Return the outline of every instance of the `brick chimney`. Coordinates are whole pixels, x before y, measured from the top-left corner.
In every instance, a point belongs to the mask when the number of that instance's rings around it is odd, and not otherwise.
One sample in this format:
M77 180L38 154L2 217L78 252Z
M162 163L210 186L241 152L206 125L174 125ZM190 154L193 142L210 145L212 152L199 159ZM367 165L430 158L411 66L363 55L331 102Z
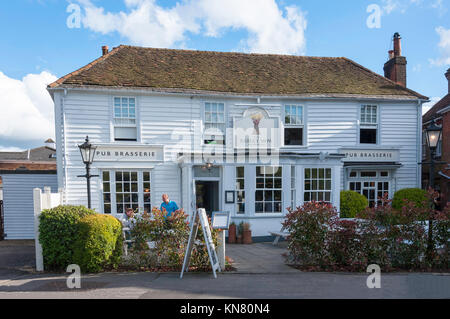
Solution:
M399 33L395 33L393 38L394 50L389 50L389 60L385 63L384 68L385 77L401 85L406 87L407 82L406 75L406 68L407 62L406 57L402 56L401 41L401 37Z
M103 56L107 54L108 54L109 50L109 47L107 46L102 46L102 54Z
M448 92L450 95L450 67L445 74L446 77L448 81Z

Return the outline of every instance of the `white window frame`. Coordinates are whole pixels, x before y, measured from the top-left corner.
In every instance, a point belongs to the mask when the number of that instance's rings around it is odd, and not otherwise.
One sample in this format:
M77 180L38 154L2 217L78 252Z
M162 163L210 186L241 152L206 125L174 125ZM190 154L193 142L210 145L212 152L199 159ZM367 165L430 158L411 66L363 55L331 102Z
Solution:
M203 129L202 132L202 145L222 145L222 144L209 144L205 143L207 137L205 133L207 124L214 125L223 125L223 132L222 130L223 137L223 145L225 145L226 143L226 139L227 117L227 107L225 102L215 101L203 101L202 114ZM213 121L207 122L207 118L206 114L207 110L207 104L217 104L217 106L222 105L223 105L223 123L218 121L216 122L211 122ZM212 111L209 112L213 113Z
M236 166L235 169L235 200L236 202L235 207L236 207L235 211L236 215L244 215L245 213L246 199L246 184L245 173L246 167L244 166ZM243 177L238 177L238 169L242 167L244 173ZM242 189L238 187L239 183L238 183L241 179L244 183L244 187ZM239 204L244 204L244 211L240 211L238 210ZM239 201L239 195L238 197L239 192L243 192L243 201Z
M140 138L138 127L139 110L138 105L138 100L136 96L113 96L112 99L112 140L116 142L138 142ZM117 117L116 114L116 99L120 99L121 105L120 107L122 111L122 99L128 99L128 111L129 109L129 100L134 98L134 118L128 117L129 118ZM116 140L115 127L120 128L134 128L136 131L136 140ZM134 123L121 123L117 120L122 119L134 120Z
M297 199L296 201L297 195L296 197L297 193L297 175L296 177L297 170L297 166L293 165L291 167L291 177L290 181L291 185L291 201L290 205L291 209L295 210L296 209L296 205Z
M323 193L329 193L330 200L323 199L322 201L330 203L335 202L333 197L334 193L333 186L334 188L334 181L333 168L329 167L325 167L303 166L303 199L304 203L313 201L311 195L309 200L305 200L305 194L308 193L318 193L316 194ZM313 169L317 169L318 174L316 178L313 178L312 173ZM320 175L319 170L324 169L324 178L322 179L319 177ZM322 191L319 186L321 179L324 183L324 188ZM308 181L312 182L309 190L307 190L306 183ZM317 184L317 188L313 190L313 180L316 180ZM306 170L311 170L310 178L307 178ZM326 171L330 169L330 178L326 178ZM330 189L327 190L326 183L329 179L330 183ZM317 202L321 200L317 198Z
M284 167L280 165L279 166L275 165L258 165L254 166L255 172L255 196L254 200L255 208L255 216L279 215L283 214L284 199L283 188L283 173ZM272 188L266 188L265 184L266 180L266 177L261 177L257 175L257 171L258 167L264 167L265 172L266 167L279 168L281 169L281 176L275 178L279 178L281 181L281 188L275 188L275 183ZM270 201L266 201L264 197L266 191L273 191L271 192L280 191L281 193L281 197L280 201L275 200L275 195ZM264 209L265 202L272 203L272 210L275 210L274 203L280 203L281 207L281 211L279 212L271 211L273 212L265 212ZM256 180L259 178L264 178L264 188L257 188ZM263 201L256 201L256 192L261 191L263 192ZM263 203L263 211L256 211L256 203ZM275 176L273 174L273 179Z
M371 182L375 182L375 205L377 205L378 200L378 183L388 183L388 188L387 192L390 199L392 195L394 183L394 171L387 169L372 169L368 168L368 169L357 170L353 171L349 171L348 176L346 188L347 190L351 190L351 183L361 183L361 188L359 192L361 194L363 194L363 188L369 188L364 186L364 183ZM362 177L360 172L376 172L376 177ZM388 176L381 176L381 172L388 172ZM356 177L350 177L351 172L356 172Z
M357 131L358 144L363 145L379 145L380 143L380 109L379 105L375 104L360 104L359 106L358 117L358 133ZM376 107L376 123L370 122L371 123L362 122L361 120L362 112L362 108L365 107ZM361 129L375 129L376 131L376 143L361 143Z
M153 195L152 197L153 189L153 173L152 169L144 169L122 168L119 169L104 169L100 171L100 179L101 177L100 186L100 199L101 207L100 211L105 214L104 188L103 173L105 172L109 172L110 183L110 191L109 193L111 197L111 211L110 215L115 216L121 217L124 215L117 213L117 204L116 181L116 172L137 172L138 182L138 207L139 211L144 211L144 180L143 176L145 172L148 172L150 177L150 209L152 209L154 205L152 205Z
M306 137L305 110L305 106L302 104L293 103L291 104L284 104L282 107L282 125L283 129L282 130L282 144L284 148L302 148L306 147ZM301 128L302 130L302 144L300 145L285 145L285 129L288 128ZM286 122L286 108L288 107L292 107L301 108L302 112L301 113L301 124L296 124L298 123L293 124L289 123L288 125Z

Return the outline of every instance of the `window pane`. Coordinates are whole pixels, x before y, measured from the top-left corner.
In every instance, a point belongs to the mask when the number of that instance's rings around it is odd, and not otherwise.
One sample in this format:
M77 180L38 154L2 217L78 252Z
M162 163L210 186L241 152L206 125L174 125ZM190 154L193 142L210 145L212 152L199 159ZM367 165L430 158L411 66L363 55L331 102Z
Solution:
M237 177L244 178L244 167L237 167L236 169L236 173Z
M370 129L364 128L360 130L360 143L363 144L377 144L377 129Z
M284 145L288 146L303 145L303 128L285 128L284 133L285 131L285 134Z

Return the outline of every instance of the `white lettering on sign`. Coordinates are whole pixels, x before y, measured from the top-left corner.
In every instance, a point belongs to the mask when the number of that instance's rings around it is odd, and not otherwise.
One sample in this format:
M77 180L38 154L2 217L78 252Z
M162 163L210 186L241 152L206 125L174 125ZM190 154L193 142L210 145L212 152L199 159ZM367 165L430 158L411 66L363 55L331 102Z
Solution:
M385 161L394 162L399 161L399 150L367 150L341 149L341 153L345 155L344 161L349 162L353 161L354 162L362 162L366 161L368 162Z
M99 146L96 151L95 158L96 161L163 161L164 157L163 146L145 147L135 147Z

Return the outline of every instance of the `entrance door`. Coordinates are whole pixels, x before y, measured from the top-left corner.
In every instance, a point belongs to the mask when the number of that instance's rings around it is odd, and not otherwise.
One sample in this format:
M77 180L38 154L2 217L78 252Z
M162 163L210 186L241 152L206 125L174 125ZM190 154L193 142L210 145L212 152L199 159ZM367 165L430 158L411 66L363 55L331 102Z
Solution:
M195 191L196 195L196 204L197 208L204 208L206 211L209 217L211 217L213 211L219 211L220 207L219 202L219 181L196 181L196 187Z

